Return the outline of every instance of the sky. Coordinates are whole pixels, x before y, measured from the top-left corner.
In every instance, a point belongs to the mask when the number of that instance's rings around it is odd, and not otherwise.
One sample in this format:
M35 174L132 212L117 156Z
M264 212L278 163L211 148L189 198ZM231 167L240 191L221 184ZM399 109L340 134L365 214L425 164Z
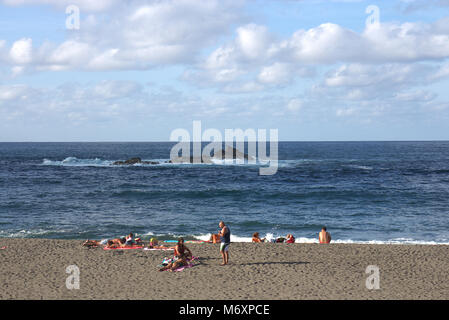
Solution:
M83 0L0 0L0 141L168 141L173 130L183 128L191 132L193 120L200 120L204 129L278 129L279 140L301 141L428 140L449 140L449 0L332 0Z

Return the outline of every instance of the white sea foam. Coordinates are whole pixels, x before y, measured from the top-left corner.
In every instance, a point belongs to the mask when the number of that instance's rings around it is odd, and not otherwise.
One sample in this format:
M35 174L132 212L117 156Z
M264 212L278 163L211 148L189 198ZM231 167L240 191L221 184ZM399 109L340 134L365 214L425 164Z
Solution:
M372 170L373 168L369 166L357 165L346 165L345 167L356 169L367 170Z
M55 161L47 159L44 159L42 164L44 165L51 166L70 166L85 167L89 166L104 167L110 166L113 162L114 161L107 160L103 160L98 158L92 159L79 159L75 157L68 157L61 161Z
M132 166L171 166L175 167L192 166L208 166L212 165L229 166L269 166L269 161L256 161L256 163L250 163L246 160L240 159L226 159L222 160L216 159L211 159L212 163L192 163L188 162L180 163L170 163L168 159L142 159L142 161L153 162L157 162L157 164L135 164ZM112 164L116 161L124 161L123 159L111 160L106 160L98 158L90 159L81 159L71 156L61 160L55 160L43 159L42 165L51 166L64 166L71 167L69 166L84 167L117 167ZM294 167L302 163L307 162L307 160L278 160L278 167Z
M341 239L332 240L331 244L332 243L341 244L403 244L426 245L449 245L448 238L441 241L429 241L417 240L409 238L397 238L389 240L363 240ZM317 238L300 237L295 239L295 243L319 243ZM244 237L235 235L231 235L231 242L251 242L253 237ZM260 237L268 240L268 242L272 242L281 235L276 236L272 233L268 233ZM193 236L197 239L206 241L210 239L211 234L205 234L203 235Z
M374 244L417 245L449 245L449 239L440 239L437 241L432 241L418 240L410 238L396 238L388 240L363 240L341 239L333 239L331 244ZM61 230L31 229L29 230L16 230L10 231L4 230L0 230L0 238L45 238L45 235L50 234L66 234L72 232L69 230ZM141 235L136 233L135 236L147 238L151 237L176 239L180 237L197 239L198 240L208 241L211 237L211 233L194 235L171 233L155 233L150 231ZM238 243L247 243L252 241L252 237L248 237L231 234L231 242ZM319 243L318 238L297 237L294 243ZM260 238L265 238L269 242L273 242L274 240L283 235L276 235L272 233L267 233Z

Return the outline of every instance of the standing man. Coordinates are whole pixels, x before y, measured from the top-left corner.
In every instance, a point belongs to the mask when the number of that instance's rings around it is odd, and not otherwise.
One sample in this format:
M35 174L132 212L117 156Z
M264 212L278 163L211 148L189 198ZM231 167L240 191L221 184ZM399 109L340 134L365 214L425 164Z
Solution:
M227 227L223 221L219 221L219 228L220 226L221 230L219 233L221 242L220 249L220 254L221 252L223 258L223 262L221 265L225 266L224 265L228 264L229 260L229 249L231 232L229 228Z
M324 226L319 234L319 243L322 244L327 244L331 242L331 238L330 233L325 230L328 230Z

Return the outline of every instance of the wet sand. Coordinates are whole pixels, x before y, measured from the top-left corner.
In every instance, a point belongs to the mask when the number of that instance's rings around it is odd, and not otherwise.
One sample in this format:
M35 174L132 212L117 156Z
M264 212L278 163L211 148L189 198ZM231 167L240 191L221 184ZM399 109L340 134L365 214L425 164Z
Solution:
M0 239L0 247L7 246L5 250L0 250L0 299L177 299L219 299L223 300L242 299L442 299L449 299L449 245L400 245L334 244L326 245L312 244L232 243L230 249L230 265L220 267L221 259L218 244L187 244L195 256L201 257L196 265L181 272L158 272L158 266L164 258L171 256L168 251L118 250L105 251L101 248L88 249L81 246L81 240L11 239ZM74 264L80 269L80 288L69 290L66 286L67 273L65 268ZM370 264L379 267L380 289L367 290L366 281L370 275L364 272Z

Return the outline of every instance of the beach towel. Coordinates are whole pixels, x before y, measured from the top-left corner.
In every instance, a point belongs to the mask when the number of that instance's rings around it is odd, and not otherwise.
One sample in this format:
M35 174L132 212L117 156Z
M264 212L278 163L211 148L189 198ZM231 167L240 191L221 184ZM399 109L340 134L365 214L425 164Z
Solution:
M211 243L210 241L202 240L185 240L184 243ZM170 243L176 243L179 241L177 240L163 240L163 242Z
M3 250L7 248L7 246L4 246L0 248L0 250Z
M144 248L145 251L162 250L160 251L174 250L174 248Z
M141 249L144 247L142 246L127 246L123 247L113 248L108 247L104 247L104 250L126 250L137 249Z

